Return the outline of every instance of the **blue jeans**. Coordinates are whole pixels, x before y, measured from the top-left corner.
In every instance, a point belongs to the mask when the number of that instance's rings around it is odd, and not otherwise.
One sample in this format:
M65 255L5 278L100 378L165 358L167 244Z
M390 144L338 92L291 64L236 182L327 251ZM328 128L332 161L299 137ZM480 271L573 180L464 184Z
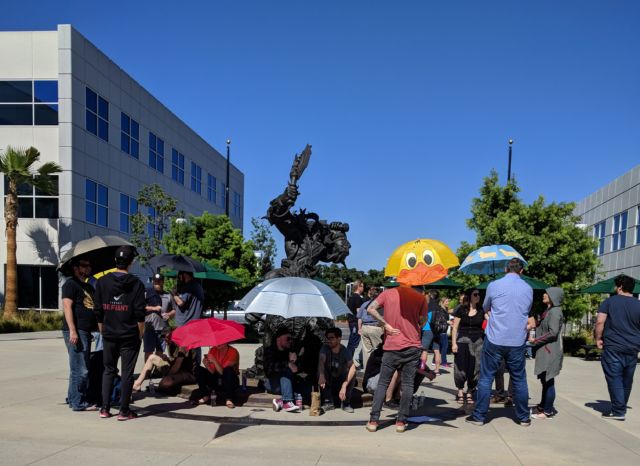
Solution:
M355 352L359 345L362 337L358 333L358 327L357 320L353 321L349 319L349 337L348 341L347 348L352 356L353 360L356 357Z
M91 348L91 333L83 330L77 330L78 336L78 341L76 345L70 345L70 331L63 331L63 335L69 358L69 364L70 372L67 397L67 401L70 407L75 411L79 411L83 410L89 405L86 398L89 382L89 375L88 371Z
M621 353L614 350L609 350L605 347L601 356L601 363L607 384L611 402L611 414L622 416L626 415L627 406L632 387L634 374L637 363L637 353Z
M555 379L553 378L545 381L546 376L546 372L542 372L539 377L542 384L542 390L541 401L539 407L543 409L544 413L548 415L554 415L555 411L554 406L554 402L556 397L555 384Z
M488 338L485 338L481 357L480 374L477 390L476 406L472 414L475 419L485 422L489 407L492 383L503 359L505 360L513 385L513 393L516 417L520 421L529 421L528 397L528 387L526 377L526 365L524 344L517 347L502 346L491 343Z
M294 375L288 368L286 372L268 377L269 386L267 388L268 391L275 394L281 394L283 402L294 401L293 386L293 381Z

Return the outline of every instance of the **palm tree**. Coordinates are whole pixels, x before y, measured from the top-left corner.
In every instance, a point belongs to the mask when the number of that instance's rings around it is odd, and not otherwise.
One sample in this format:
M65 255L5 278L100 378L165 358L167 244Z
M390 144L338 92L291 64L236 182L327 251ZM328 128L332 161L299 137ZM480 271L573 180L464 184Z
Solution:
M4 318L11 318L17 313L17 270L16 247L16 230L18 222L18 186L22 184L35 187L44 192L51 192L55 187L51 175L61 172L62 168L54 162L43 163L37 170L32 166L39 161L40 153L35 147L24 149L8 146L4 154L0 154L0 172L5 174L6 194L4 214L6 229L7 259L6 270L4 312Z

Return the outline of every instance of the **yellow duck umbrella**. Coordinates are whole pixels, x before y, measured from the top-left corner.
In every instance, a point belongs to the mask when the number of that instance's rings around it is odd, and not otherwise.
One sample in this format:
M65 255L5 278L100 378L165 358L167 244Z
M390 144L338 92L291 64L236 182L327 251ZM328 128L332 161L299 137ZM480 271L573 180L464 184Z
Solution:
M405 243L397 248L390 257L385 268L385 276L396 277L396 281L401 284L411 286L418 286L433 283L447 276L449 268L459 266L458 258L448 246L440 241L432 239L419 239Z

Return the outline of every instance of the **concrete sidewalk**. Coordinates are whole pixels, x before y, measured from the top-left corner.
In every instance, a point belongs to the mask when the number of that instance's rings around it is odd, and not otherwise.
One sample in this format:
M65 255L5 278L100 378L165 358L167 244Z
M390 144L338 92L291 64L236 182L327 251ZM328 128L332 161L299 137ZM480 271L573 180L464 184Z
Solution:
M64 403L69 365L60 332L38 334L15 334L11 337L0 336L0 464L115 464L191 465L202 464L275 464L279 465L354 464L576 464L640 464L640 386L632 394L626 422L602 420L599 411L608 408L608 395L599 363L567 357L563 370L556 383L558 416L551 420L534 421L530 428L522 428L513 422L511 409L496 407L490 411L491 422L481 428L467 424L463 420L467 413L454 402L455 391L451 373L442 375L418 391L427 398L424 411L442 421L416 426L403 434L396 434L392 426L373 434L365 431L368 409L357 410L353 415L333 410L319 418L309 416L307 411L300 414L276 413L270 410L201 406L193 407L182 399L145 397L136 400L135 405L141 415L139 419L127 422L98 418L97 413L72 413ZM252 365L254 345L238 345L241 355L241 367ZM533 364L529 361L531 404L539 401L540 383L532 376ZM391 421L394 411L384 410L382 418Z

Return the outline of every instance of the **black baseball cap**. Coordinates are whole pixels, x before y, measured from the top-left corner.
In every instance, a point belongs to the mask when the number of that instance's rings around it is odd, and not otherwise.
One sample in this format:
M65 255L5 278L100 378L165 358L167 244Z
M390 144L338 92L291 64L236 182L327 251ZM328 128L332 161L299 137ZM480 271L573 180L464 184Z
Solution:
M137 251L135 247L131 246L121 246L116 250L115 257L116 262L124 262L128 263L132 262L137 255Z

